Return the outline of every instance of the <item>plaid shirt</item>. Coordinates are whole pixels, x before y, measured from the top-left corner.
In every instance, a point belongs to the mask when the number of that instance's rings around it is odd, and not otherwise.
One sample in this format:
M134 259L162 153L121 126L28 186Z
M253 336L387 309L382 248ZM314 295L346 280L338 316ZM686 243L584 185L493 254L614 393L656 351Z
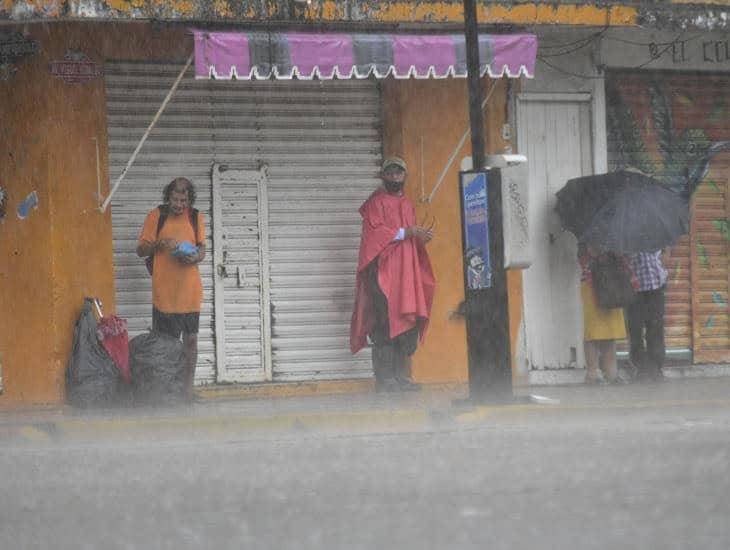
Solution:
M638 291L648 291L658 289L664 286L667 282L668 274L661 261L661 250L654 252L640 252L629 255L629 263L632 270L639 282Z

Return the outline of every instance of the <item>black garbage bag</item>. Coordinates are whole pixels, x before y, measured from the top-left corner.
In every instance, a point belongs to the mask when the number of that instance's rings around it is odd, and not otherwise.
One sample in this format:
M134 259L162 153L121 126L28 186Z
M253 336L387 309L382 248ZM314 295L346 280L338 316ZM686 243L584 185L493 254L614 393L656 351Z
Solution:
M93 299L86 298L80 315L75 326L74 337L71 355L66 370L66 389L67 401L74 406L84 408L96 406L113 406L119 404L121 395L121 379L119 371L114 362L99 342L97 336L97 323L92 309Z
M182 341L166 334L152 331L132 338L129 343L130 365L132 376L132 384L135 400L140 403L152 405L159 404L173 404L185 399L185 356Z

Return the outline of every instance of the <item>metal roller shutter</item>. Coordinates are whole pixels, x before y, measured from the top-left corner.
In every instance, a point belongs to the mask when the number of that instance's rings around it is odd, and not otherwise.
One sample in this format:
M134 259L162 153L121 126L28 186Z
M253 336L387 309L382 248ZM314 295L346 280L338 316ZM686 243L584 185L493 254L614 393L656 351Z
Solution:
M691 74L662 75L661 84L671 99L674 131L678 138L674 146L677 170L688 168L691 172L705 165L706 170L694 194L691 209L692 216L689 239L692 345L694 363L730 361L730 328L728 312L728 247L730 235L721 228L726 227L729 214L727 198L730 169L730 155L726 149L713 153L707 151L711 146L730 139L730 106L727 95L730 78L726 76Z
M615 130L609 134L609 162L614 167L622 166L629 160L647 172L655 174L669 183L682 180L685 168L701 174L692 203L690 235L683 237L671 251L668 263L669 277L666 296L665 332L669 354L679 356L693 354L694 362L730 360L730 325L728 316L728 246L730 235L727 229L728 213L728 177L730 173L730 154L725 150L711 151L710 146L730 139L730 109L726 91L730 83L730 77L717 75L648 72L636 73L610 73L607 81L608 117L609 128Z
M135 253L137 238L146 214L162 200L162 187L178 175L188 177L196 185L197 199L195 206L205 215L207 258L200 266L204 292L204 300L200 318L199 351L196 379L197 383L209 383L215 380L212 259L211 249L211 162L215 148L212 126L212 110L209 100L209 83L194 81L191 73L183 81L143 147L111 202L117 305L118 313L129 321L130 338L151 327L151 280L142 261ZM110 180L114 181L122 171L182 67L171 65L109 62L105 67Z
M349 331L361 222L357 208L379 184L377 176L381 155L380 120L380 101L376 84L371 81L324 82L275 83L267 97L271 116L260 122L263 138L261 155L269 167L269 197L273 375L275 380L302 380L346 378L372 376L368 351L352 356L349 350Z
M708 177L695 194L693 206L693 219L691 225L692 249L692 302L693 314L692 319L695 362L730 362L730 323L728 305L729 285L730 281L729 256L730 232L727 227L730 216L730 202L727 197L730 192L730 154L726 153L716 159L716 163Z
M380 101L377 84L372 81L195 81L189 72L154 129L112 204L119 313L129 319L132 332L142 331L149 325L149 281L141 261L134 255L134 243L145 213L158 202L162 184L179 175L189 176L198 185L198 207L206 214L209 236L211 219L211 165L215 162L246 170L268 169L269 253L273 380L302 380L371 377L370 358L366 351L353 357L349 351L348 338L360 228L359 206L378 185L377 173L381 158ZM179 66L148 63L108 63L107 70L111 178L119 174L180 70ZM199 381L209 382L216 380L213 311L213 253L201 270L204 278L205 302L201 319Z
M256 169L265 165L267 177L271 326L271 352L273 380L307 380L370 377L372 373L368 352L350 355L348 341L360 229L359 206L379 184L377 176L381 158L380 101L377 85L374 81L220 81L214 82L211 98L215 115L216 152L237 168Z

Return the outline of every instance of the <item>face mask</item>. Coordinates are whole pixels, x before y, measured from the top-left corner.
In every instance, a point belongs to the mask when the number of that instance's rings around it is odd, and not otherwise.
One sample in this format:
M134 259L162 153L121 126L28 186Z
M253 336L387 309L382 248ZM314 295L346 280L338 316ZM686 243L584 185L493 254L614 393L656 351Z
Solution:
M399 182L385 181L384 184L387 191L392 194L400 192L403 188L404 182Z

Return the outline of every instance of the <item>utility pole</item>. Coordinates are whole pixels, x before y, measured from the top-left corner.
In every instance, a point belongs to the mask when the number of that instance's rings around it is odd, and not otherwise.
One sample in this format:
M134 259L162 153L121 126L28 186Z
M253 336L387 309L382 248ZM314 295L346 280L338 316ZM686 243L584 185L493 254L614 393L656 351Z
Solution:
M499 169L487 172L487 198L489 253L492 272L491 287L478 290L471 290L465 280L465 306L469 363L469 384L470 400L477 402L503 402L512 400L512 382L507 283L504 265L504 247L502 215L501 179ZM484 122L481 105L482 101L476 0L464 0L466 54L473 171L484 172L485 156Z
M478 28L476 6L476 0L464 0L465 32L468 92L469 98L469 112L472 150L473 170L480 170L484 167L485 153L484 127L481 104L480 60L478 38Z

